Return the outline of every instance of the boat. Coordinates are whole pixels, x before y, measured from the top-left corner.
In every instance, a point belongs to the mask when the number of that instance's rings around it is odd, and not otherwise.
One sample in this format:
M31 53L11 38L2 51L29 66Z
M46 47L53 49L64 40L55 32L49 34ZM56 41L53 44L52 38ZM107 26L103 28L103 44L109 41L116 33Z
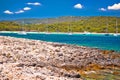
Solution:
M118 30L117 21L117 17L116 19L116 28L115 26L116 30L115 29L116 32L112 35L115 36L117 37L118 35Z
M71 19L68 29L68 35L72 35L72 31L71 24L73 20L73 16L69 16L71 17Z
M48 19L46 19L45 26L45 34L49 34L49 30L47 29L49 29L48 24Z
M92 34L90 32L86 31L85 30L83 34L85 35L90 34Z
M117 37L118 35L119 34L114 33L116 34L114 34L112 35Z
M25 31L21 31L17 34L22 35L27 35L27 32Z
M72 33L68 33L68 35L72 35Z
M89 26L85 26L84 29L83 35L87 35L91 34L91 31L90 33L88 28L87 27ZM86 19L86 23L83 24L85 24L89 21L87 20Z
M27 35L27 33L28 32L24 31L23 27L20 28L23 30L17 33L20 35ZM24 26L24 20L23 22L23 26Z
M108 36L110 35L108 32L108 18L107 20L106 27L106 31L104 32L107 32L103 35Z
M45 34L50 34L50 32L45 32Z

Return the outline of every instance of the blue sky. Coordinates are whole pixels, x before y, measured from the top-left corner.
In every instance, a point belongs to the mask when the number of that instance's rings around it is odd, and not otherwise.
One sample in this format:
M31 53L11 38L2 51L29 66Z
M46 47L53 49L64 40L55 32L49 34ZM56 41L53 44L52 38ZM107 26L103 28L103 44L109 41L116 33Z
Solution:
M12 19L25 18L43 18L50 17L67 16L120 16L120 0L0 0L0 20Z

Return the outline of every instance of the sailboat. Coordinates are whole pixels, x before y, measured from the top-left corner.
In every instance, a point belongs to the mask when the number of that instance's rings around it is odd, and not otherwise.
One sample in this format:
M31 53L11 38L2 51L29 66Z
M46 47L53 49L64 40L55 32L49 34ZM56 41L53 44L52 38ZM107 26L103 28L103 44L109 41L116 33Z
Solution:
M84 35L91 34L90 32L86 31L84 31Z
M48 19L47 17L45 24L45 34L49 34L48 27Z
M17 34L23 35L27 35L28 34L24 31L21 31Z
M60 24L62 19L58 18L56 18L56 33L60 33L60 32L59 28L60 30L59 24L59 22Z
M107 20L106 27L106 31L105 36L109 36L110 34L108 32L108 18Z
M117 17L116 19L116 33L113 34L113 36L118 36L118 30L117 21Z
M72 24L72 17L71 15L71 19L68 29L68 35L72 35L71 22Z
M21 31L17 34L22 35L27 35L27 34L26 30L25 32L23 28L20 28L23 30ZM24 26L24 22L23 20L23 24Z
M48 26L45 27L46 31L45 34L49 34L48 30Z
M71 29L69 24L69 30L68 28L69 32L68 35L72 35Z
M90 33L87 27L88 26L85 26L84 29L83 35L87 35L91 34L91 31ZM85 23L82 24L86 24L88 21L88 19L86 19Z

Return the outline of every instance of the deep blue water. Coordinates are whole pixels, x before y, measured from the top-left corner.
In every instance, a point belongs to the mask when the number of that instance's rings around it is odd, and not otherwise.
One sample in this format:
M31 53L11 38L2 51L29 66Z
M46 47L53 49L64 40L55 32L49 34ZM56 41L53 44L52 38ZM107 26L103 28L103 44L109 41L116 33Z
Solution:
M97 48L105 50L112 50L119 51L120 53L120 35L116 37L112 35L107 36L100 34L102 35L98 34L86 34L88 35L80 34L75 34L71 35L65 34L44 34L40 33L36 34L32 33L28 33L27 35L22 35L15 33L0 33L1 36L8 36L20 38L24 38L38 40L46 41L55 42L64 43L78 45L82 46L86 46L90 47Z

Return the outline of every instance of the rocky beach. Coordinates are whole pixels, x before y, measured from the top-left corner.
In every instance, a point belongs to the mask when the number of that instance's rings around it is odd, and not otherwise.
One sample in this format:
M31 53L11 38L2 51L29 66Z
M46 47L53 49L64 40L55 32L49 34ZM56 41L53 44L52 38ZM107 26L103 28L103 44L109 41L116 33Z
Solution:
M73 45L63 44L50 42L46 42L37 40L32 40L19 38L7 37L0 36L0 80L92 80L90 79L95 80L119 80L120 78L120 54L119 52L104 50L98 50L100 49L86 47Z

